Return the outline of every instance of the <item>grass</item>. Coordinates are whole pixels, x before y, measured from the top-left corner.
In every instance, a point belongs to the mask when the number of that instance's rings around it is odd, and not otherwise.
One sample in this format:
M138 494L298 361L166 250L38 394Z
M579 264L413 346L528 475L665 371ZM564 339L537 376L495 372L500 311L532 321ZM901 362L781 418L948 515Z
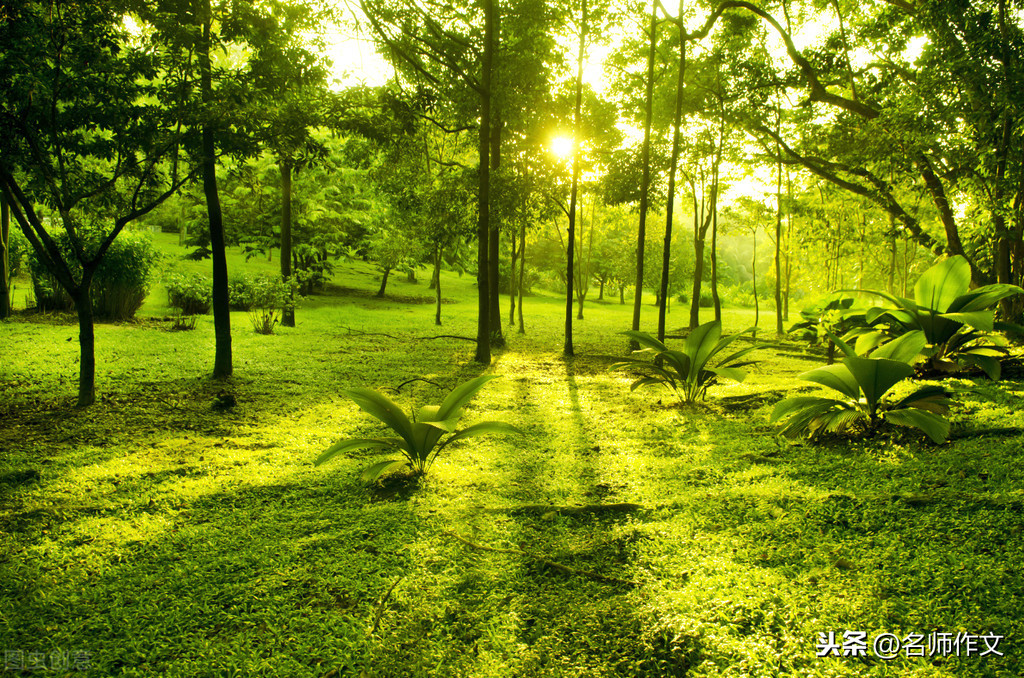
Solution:
M475 289L469 276L443 278L445 326L436 329L425 283L389 282L389 298L378 299L372 266L342 263L328 294L303 301L296 326L257 336L243 313L232 314L236 376L223 384L207 378L213 358L212 320L204 316L192 332L168 332L165 320L97 326L98 404L85 411L74 410L78 330L70 319L25 316L0 324L4 368L0 380L0 612L0 649L26 653L79 652L80 675L495 676L1018 676L1024 674L1021 561L1024 556L1021 433L1003 430L1015 423L1024 384L1010 379L957 397L952 441L936 447L915 434L795 445L779 440L766 420L774 402L805 384L796 375L819 364L795 345L766 349L745 383L713 386L706 403L682 408L666 390L628 391L629 375L606 371L624 352L631 307L588 303L576 334L577 359L560 357L563 300L545 293L526 299L527 335L514 334L489 371L500 375L471 402L464 423L494 418L516 424L524 435L475 439L446 450L419 481L397 477L369 489L357 477L372 455L351 456L314 469L316 455L340 437L383 433L340 392L355 385L387 390L416 375L450 386L480 373L469 342L429 338L439 334L474 336ZM816 658L818 632L999 633L1004 657ZM419 381L391 394L400 405L438 400L435 387ZM530 508L625 503L641 504L637 510L575 513ZM566 574L540 559L633 582L627 586ZM166 299L155 288L141 315L163 317ZM742 310L727 312L725 331L742 330L752 319ZM469 546L454 534L480 546L530 553L499 553ZM681 307L670 315L670 328L686 323ZM645 327L654 326L654 307L645 306ZM234 407L222 407L222 391L235 396Z

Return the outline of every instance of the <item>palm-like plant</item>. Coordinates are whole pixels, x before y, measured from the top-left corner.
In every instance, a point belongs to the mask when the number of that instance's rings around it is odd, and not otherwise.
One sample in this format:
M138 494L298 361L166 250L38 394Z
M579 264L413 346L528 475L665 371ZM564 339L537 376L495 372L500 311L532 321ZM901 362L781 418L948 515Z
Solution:
M865 313L866 327L856 328L844 337L849 341L855 339L858 353L865 354L892 338L916 331L924 333L926 347L923 352L932 371L949 372L973 366L980 368L994 381L1001 375L999 358L1007 354L1007 349L998 343L992 334L994 330L1015 328L1012 324L996 322L994 306L1001 300L1012 295L1024 293L1024 289L1011 284L990 284L969 291L971 276L969 263L961 256L955 256L934 265L922 274L915 286L913 300L897 297L882 291L870 290L862 291L889 300L896 308L873 307Z
M843 362L803 373L799 378L829 387L843 395L842 399L817 396L792 397L779 402L773 410L770 421L787 420L781 432L790 437L806 434L812 438L822 432L843 432L862 425L872 431L883 423L918 428L937 444L948 437L950 425L943 415L948 414L950 393L940 386L925 386L904 397L894 401L883 399L893 387L914 373L911 363L927 345L924 331L914 330L876 349L870 357L858 356L852 347L836 337L832 338L846 355Z
M381 421L396 433L398 437L344 439L334 444L319 456L315 463L320 465L340 454L357 449L381 449L400 453L403 458L380 461L365 468L360 475L365 482L372 483L391 470L407 465L418 475L423 474L444 448L456 441L489 433L513 433L519 430L504 422L484 421L456 431L456 427L463 413L463 408L482 387L497 375L485 375L465 382L451 391L439 405L428 405L412 411L408 417L392 400L369 388L356 388L343 392L363 410Z
M713 367L709 362L738 337L753 328L725 337L721 337L721 322L712 321L696 328L689 334L682 351L669 349L665 344L645 333L631 330L624 333L644 348L634 354L654 354L654 362L638 358L629 358L611 366L610 370L637 368L644 373L631 386L631 391L643 386L655 384L662 384L669 388L686 404L705 397L707 389L721 377L740 382L745 379L746 373L742 368L758 361L742 359L758 347L753 345L740 350L718 361Z

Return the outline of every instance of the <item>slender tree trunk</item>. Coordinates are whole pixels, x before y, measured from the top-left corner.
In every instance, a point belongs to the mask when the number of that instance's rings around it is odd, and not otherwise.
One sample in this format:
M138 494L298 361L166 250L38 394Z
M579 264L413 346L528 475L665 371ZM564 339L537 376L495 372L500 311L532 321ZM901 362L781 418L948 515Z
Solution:
M897 253L895 224L895 220L893 215L889 215L890 225L890 229L889 238L890 254L887 279L887 290L890 294L894 294L895 274Z
M374 296L378 298L383 298L385 295L386 286L389 278L390 273L392 269L389 267L383 270L382 278L380 287L378 291Z
M80 370L77 407L81 408L91 406L95 401L95 345L93 312L91 298L91 291L92 273L88 272L83 275L82 283L75 288L73 297L78 317L80 354Z
M686 46L685 31L680 26L680 52L679 67L674 114L673 146L668 188L666 224L663 251L662 272L659 297L658 340L664 342L665 334L666 315L670 265L673 210L675 197L675 186L677 167L680 155L682 111L683 97L685 86ZM684 17L684 2L680 0L678 16Z
M656 51L657 10L658 1L653 2L649 30L650 41L649 43L645 100L644 138L641 157L642 169L637 246L635 295L633 309L632 330L639 331L643 288L646 227L646 219L648 207L650 176L650 141L652 122L653 98L654 64ZM634 340L630 340L630 350L639 349L639 344Z
M511 236L511 253L510 260L509 283L510 309L509 322L510 332L515 323L516 295L516 269L517 251L516 246L517 238L514 230Z
M523 300L524 284L526 243L525 232L525 220L520 224L520 261L518 291L518 307L519 329L519 334L525 334L523 314Z
M715 321L720 322L722 317L721 302L718 285L717 244L717 220L718 212L716 200L712 208L712 219L711 260L711 279Z
M215 131L211 123L205 123L202 129L203 183L210 228L213 275L213 306L216 345L213 378L225 378L233 374L228 283L223 220L219 198L216 173ZM198 54L201 72L201 92L204 103L208 104L213 100L210 54L212 12L209 0L203 0L203 38L199 43Z
M9 288L10 274L10 253L9 249L10 225L10 212L5 194L0 191L0 319L8 318L11 314L11 293Z
M776 194L777 202L775 228L775 246L774 259L775 281L774 289L776 324L776 334L781 337L784 333L782 299L782 266L781 262L782 242L782 209L781 202L782 172L781 151L777 144L777 153L779 157L777 161L777 189Z
M606 282L605 278L601 277L599 281L599 295L598 299L599 301L603 300L603 295Z
M489 196L490 191L489 146L490 141L492 69L494 50L495 0L482 0L485 24L483 52L481 62L480 117L478 148L479 157L478 166L478 263L477 279L478 291L478 322L475 361L486 365L491 363L489 260L489 247L488 243L490 231Z
M441 260L442 260L440 245L435 248L434 263L434 269L432 279L436 295L436 304L435 325L439 326L442 325L441 310L442 301L440 277Z
M294 298L290 283L292 271L292 164L290 159L283 159L280 163L280 169L282 181L282 209L280 265L282 279L289 289L289 302L285 306L282 313L281 325L287 327L295 327Z
M625 286L623 285L619 285L620 305L625 305L624 296L624 292Z
M501 163L501 143L503 127L502 96L502 82L500 36L500 8L496 4L493 14L492 46L493 50L491 81L490 89L491 93L490 156L491 178L499 176ZM506 343L503 334L499 295L500 231L500 200L498 205L491 206L489 217L490 230L488 243L489 285L490 340L492 347L503 347Z
M585 44L588 15L587 0L583 0L577 64L577 76L575 86L574 130L576 134L574 149L569 217L567 257L565 329L564 356L574 356L573 337L573 319L572 315L575 254L575 232L576 210L580 169L580 142L579 135L581 115L583 66L585 54Z
M785 279L786 279L784 300L783 304L784 308L784 320L789 322L789 305L791 289L792 263L792 254L791 250L792 236L792 185L791 178L788 166L787 167L786 175L787 187L787 196L790 207L787 211L786 246L785 251Z
M755 303L755 321L753 333L753 336L756 337L759 323L759 300L757 288L756 269L756 227L753 231L753 247L751 264L753 295Z

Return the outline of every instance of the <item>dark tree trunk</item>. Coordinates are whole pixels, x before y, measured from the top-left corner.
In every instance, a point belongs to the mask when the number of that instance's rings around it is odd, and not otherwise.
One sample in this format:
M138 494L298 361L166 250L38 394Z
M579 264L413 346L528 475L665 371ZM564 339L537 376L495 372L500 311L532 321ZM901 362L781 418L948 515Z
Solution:
M573 318L572 314L575 253L575 226L580 168L580 139L576 138L574 148L572 178L570 200L567 256L565 329L564 356L574 356L573 335ZM577 67L577 76L575 86L574 130L579 134L581 114L583 65L585 54L585 43L588 13L587 0L583 0L581 18Z
M95 339L94 334L93 311L91 303L91 273L84 275L81 283L76 289L73 297L77 313L79 326L80 362L80 374L79 378L77 407L86 407L92 405L95 401Z
M625 304L624 297L624 292L625 286L620 284L619 288L620 298L620 305L624 305Z
M480 117L478 144L478 223L477 227L478 245L477 279L478 291L478 322L475 361L484 364L491 363L490 338L489 249L488 245L490 224L489 203L490 183L489 160L489 145L490 141L492 69L494 53L495 0L483 0L484 20L484 42L481 62Z
M228 282L223 221L218 191L216 173L215 130L208 122L202 129L202 169L204 193L207 205L211 243L211 253L213 272L213 308L216 345L213 378L226 378L232 374L232 358ZM203 101L208 103L213 99L210 54L212 12L209 0L203 0L203 38L199 43L198 54L201 72L201 90Z
M11 296L9 287L10 269L9 243L10 227L10 212L6 196L0 191L0 319L7 318L11 315Z
M646 82L644 138L641 160L642 166L641 188L637 245L635 295L633 307L632 330L639 331L642 299L646 229L646 218L648 207L650 176L650 138L652 123L654 66L656 51L657 8L658 4L656 0L652 5L652 10L649 29L650 33ZM634 340L630 340L630 350L639 349L639 344Z
M658 341L664 341L665 330L670 263L673 212L675 193L675 184L677 168L680 154L681 136L682 108L685 83L686 49L685 31L680 27L680 58L674 114L673 146L668 189L666 223L663 251L662 272L659 298ZM684 16L683 0L680 0L679 17Z
M511 237L511 253L510 260L509 283L510 310L509 321L510 332L515 323L516 297L516 273L517 249L516 250L517 239L514 230Z
M600 277L599 282L599 294L598 301L603 300L603 297L605 285L605 279Z
M525 238L525 221L520 225L520 261L518 291L518 309L519 325L518 330L520 334L525 334L523 314L523 300L525 265L525 251L526 247Z
M375 297L382 298L385 296L386 287L389 277L392 268L386 268L383 272L381 283L381 285L378 291L375 295Z
M755 323L754 325L753 336L756 337L759 321L759 300L756 282L756 227L753 233L753 248L751 265L753 291L753 295L755 303Z
M781 266L782 222L781 190L782 184L782 164L780 151L777 146L777 152L780 153L777 163L777 203L775 229L774 267L775 273L775 285L774 289L776 324L776 334L781 337L784 333L782 299L782 270Z
M438 248L435 255L435 268L434 273L436 300L435 325L439 326L442 325L441 312L442 299L441 292L441 285L439 276L441 259L440 248Z
M280 263L282 279L291 290L290 281L292 273L292 164L290 160L281 160L280 167L282 182L282 211ZM294 300L289 291L289 303L286 304L282 312L281 326L295 327Z
M721 310L721 300L718 285L717 239L717 217L718 213L716 200L713 206L712 217L711 257L711 282L715 321L721 322L722 313Z
M500 255L500 226L501 216L497 205L490 210L490 228L488 240L489 286L490 338L492 347L505 347L505 340L503 334L499 293L500 277L499 271ZM491 145L490 150L491 177L498 176L500 169L500 155L502 126L501 111L495 107L492 99ZM498 28L496 25L495 42L498 42ZM492 91L498 89L492 83Z

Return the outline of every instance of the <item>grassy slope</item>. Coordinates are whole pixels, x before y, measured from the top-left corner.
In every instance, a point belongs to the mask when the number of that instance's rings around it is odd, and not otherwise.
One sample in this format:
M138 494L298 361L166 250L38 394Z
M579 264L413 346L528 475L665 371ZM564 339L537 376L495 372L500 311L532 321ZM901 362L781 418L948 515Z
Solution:
M476 439L448 450L416 488L395 480L371 491L357 482L364 455L312 468L317 453L340 436L379 435L380 428L340 394L355 385L386 389L417 375L452 384L480 373L467 341L428 338L436 334L475 335L472 279L450 275L443 279L445 326L435 329L425 284L389 283L399 301L372 299L376 275L368 265L342 265L334 282L357 293L311 298L297 311L298 326L267 337L251 333L245 313L232 314L237 375L225 386L206 378L213 358L212 321L205 317L194 332L171 333L156 321L97 327L98 405L82 413L73 409L77 328L57 320L3 322L0 422L0 644L5 650L89 652L92 675L642 676L1021 676L1021 651L1022 472L1017 462L1024 438L968 433L1014 422L1024 384L1010 380L960 399L952 418L958 439L937 447L910 436L809 446L781 443L766 422L772 403L799 384L794 375L815 365L792 347L760 353L765 360L745 383L715 387L707 404L681 409L667 391L628 392L628 376L605 369L625 348L616 333L629 325L630 308L589 303L575 338L581 357L567 362L559 356L562 300L543 296L527 299L527 336L515 335L490 370L499 375L468 407L467 421L500 418L523 428L523 436ZM1006 658L818 659L813 654L818 631L1004 633ZM480 545L524 549L569 566L638 582L632 588L566 575L527 557L473 549L451 536L451 530ZM517 512L515 506L643 503L634 513L574 517ZM437 401L436 389L419 381L395 396L400 403ZM211 407L222 388L237 396L237 407L223 412ZM164 315L164 297L156 288L142 315ZM730 312L725 324L736 331L751 321L748 312ZM654 325L654 309L646 306L645 326ZM684 324L681 307L669 326Z

